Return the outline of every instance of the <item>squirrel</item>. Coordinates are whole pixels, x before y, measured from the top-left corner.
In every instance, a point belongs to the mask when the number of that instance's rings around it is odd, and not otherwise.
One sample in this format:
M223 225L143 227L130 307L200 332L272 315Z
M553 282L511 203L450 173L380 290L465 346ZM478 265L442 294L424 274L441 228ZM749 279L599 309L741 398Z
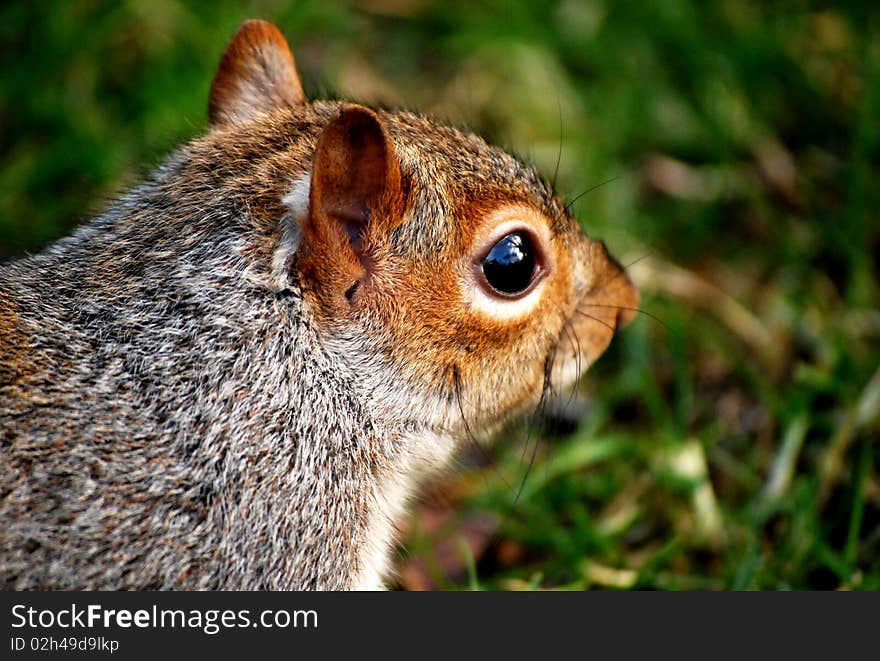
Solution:
M443 469L472 433L489 434L538 404L546 387L567 388L602 352L639 303L636 289L602 243L588 238L549 185L533 168L481 138L410 112L372 109L352 102L306 100L288 43L273 24L252 19L244 23L226 48L211 86L208 128L102 213L43 251L0 266L0 581L5 589L383 589L390 574L397 522L421 482Z

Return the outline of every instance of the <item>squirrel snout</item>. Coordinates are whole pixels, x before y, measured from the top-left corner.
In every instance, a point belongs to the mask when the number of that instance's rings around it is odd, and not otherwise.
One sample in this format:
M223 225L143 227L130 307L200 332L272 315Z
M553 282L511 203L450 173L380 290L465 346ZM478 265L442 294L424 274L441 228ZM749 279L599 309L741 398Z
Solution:
M572 384L602 354L610 343L616 331L631 322L638 311L639 293L618 261L611 256L603 242L594 242L584 238L585 254L575 261L574 267L576 279L590 283L583 294L575 302L571 313L561 333L559 341L559 352L562 357L553 370L559 382L564 386Z
M616 258L611 255L603 241L594 242L593 258L590 262L595 284L585 298L595 307L607 307L615 312L613 316L614 328L621 328L629 324L635 317L638 312L640 297L638 290L632 282L625 269Z

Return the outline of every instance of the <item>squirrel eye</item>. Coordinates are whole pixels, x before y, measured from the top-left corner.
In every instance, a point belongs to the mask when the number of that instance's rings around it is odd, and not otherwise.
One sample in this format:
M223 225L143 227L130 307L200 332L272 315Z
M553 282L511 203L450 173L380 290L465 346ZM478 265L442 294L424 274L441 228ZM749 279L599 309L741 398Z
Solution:
M486 280L495 292L504 296L515 296L524 292L529 288L533 281L536 270L536 250L529 235L523 232L513 232L500 239L491 249L482 262L482 270Z

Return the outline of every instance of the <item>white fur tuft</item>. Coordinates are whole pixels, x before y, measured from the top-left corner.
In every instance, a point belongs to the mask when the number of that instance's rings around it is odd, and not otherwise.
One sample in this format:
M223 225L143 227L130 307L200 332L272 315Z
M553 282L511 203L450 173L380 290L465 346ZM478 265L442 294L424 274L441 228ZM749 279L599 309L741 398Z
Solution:
M306 173L294 181L288 194L283 197L282 201L290 211L281 218L281 229L279 242L273 255L271 271L271 288L276 291L280 291L288 287L288 271L291 257L295 254L299 247L302 239L302 225L309 210L310 174Z

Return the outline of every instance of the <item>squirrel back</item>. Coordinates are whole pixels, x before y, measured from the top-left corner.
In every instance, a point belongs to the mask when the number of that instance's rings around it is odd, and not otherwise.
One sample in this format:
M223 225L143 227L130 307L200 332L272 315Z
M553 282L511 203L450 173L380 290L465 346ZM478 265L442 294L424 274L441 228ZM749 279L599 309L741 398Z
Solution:
M547 184L529 167L475 136L407 112L377 111L346 102L306 102L287 43L272 24L248 20L230 42L213 83L207 133L180 148L143 183L102 214L43 252L0 266L0 581L8 589L321 589L380 588L387 574L396 521L421 479L443 467L468 434L491 432L537 403L548 386L565 387L598 357L639 300L636 291L602 244L587 239Z

